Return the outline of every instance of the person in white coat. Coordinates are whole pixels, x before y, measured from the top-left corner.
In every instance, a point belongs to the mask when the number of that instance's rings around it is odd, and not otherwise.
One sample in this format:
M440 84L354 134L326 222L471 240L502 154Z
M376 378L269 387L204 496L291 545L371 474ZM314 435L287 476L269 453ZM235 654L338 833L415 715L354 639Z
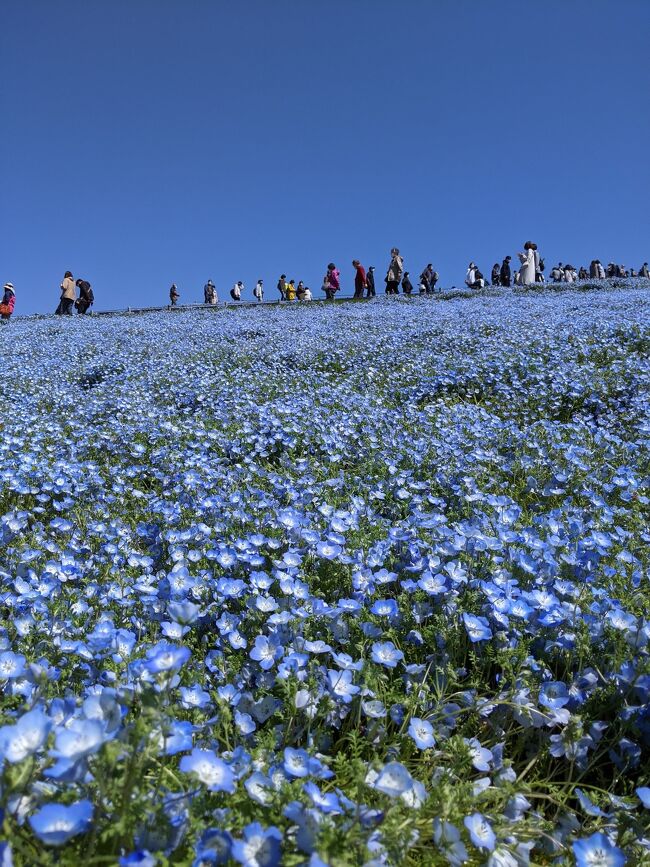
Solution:
M254 291L254 296L258 302L262 302L264 295L263 284L263 280L259 279L256 284Z
M524 252L519 253L518 257L521 263L519 283L522 285L529 285L535 282L535 273L536 265L534 251L532 242L527 241L524 246Z

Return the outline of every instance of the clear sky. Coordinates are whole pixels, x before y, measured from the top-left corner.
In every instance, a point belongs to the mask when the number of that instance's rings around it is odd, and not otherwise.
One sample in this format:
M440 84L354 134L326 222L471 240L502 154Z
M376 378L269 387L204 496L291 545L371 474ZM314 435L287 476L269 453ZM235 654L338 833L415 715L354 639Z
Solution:
M374 266L381 290L391 246L399 245L413 278L432 260L444 286L462 283L470 257L488 274L493 263L534 239L550 265L559 259L579 265L597 257L636 267L649 258L650 0L188 0L0 0L0 281L12 280L17 290L17 313L54 310L65 269L93 283L97 310L166 302L171 281L177 282L183 302L201 301L203 283L212 277L222 298L237 279L245 281L247 298L260 276L272 298L281 271L319 290L329 260L341 267L344 289L352 287L352 257Z

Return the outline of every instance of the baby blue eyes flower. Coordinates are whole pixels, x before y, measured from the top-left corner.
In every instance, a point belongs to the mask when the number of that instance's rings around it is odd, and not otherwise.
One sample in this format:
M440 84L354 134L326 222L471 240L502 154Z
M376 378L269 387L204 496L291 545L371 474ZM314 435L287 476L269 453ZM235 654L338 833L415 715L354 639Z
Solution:
M69 806L56 803L47 804L35 813L29 817L29 823L35 835L46 845L61 846L74 836L86 832L90 826L93 815L93 807L89 800L81 800Z
M650 809L650 787L641 787L636 789L636 795L641 801L643 805L646 809Z
M170 671L177 671L190 659L191 653L187 647L172 644L162 641L148 650L146 656L145 669L154 675Z
M284 652L283 647L279 646L268 638L266 636L258 635L253 648L250 652L250 657L259 662L260 666L263 670L269 670L277 660L281 658Z
M243 830L243 839L233 841L232 848L232 857L244 867L278 867L281 863L281 844L282 836L279 830L273 826L265 830L259 823L255 822L246 826Z
M232 769L211 750L193 749L191 755L182 757L179 768L182 772L194 774L212 792L223 792L233 793L236 786Z
M573 842L572 847L576 862L576 867L622 867L626 862L626 857L621 849L613 845L604 834L597 832L589 837Z
M411 775L404 765L395 761L386 764L381 770L374 783L374 788L392 797L397 797L404 794L413 788L414 781Z
M400 661L404 658L403 652L396 647L391 641L386 642L377 642L373 643L372 648L371 657L373 661L388 668L395 668Z
M333 560L341 554L342 550L341 546L337 544L327 541L319 542L316 549L318 556L324 559Z
M390 619L397 617L399 613L399 608L397 602L393 599L377 600L373 605L371 609L371 613L382 617L387 617Z
M10 651L0 652L0 680L14 679L20 677L24 674L26 666L26 660L24 656L20 654L16 654Z
M56 734L55 747L51 755L61 759L70 759L74 761L97 752L101 747L107 738L104 726L97 721L79 719L72 722L68 728L59 729Z
M345 703L350 703L354 695L360 692L360 687L352 684L352 672L348 670L336 671L329 669L327 675L330 689L336 698L340 699Z
M488 820L481 813L476 813L464 819L464 824L470 836L472 843L478 848L486 849L488 851L494 850L496 843L496 836Z
M0 730L0 758L4 757L9 762L13 764L21 761L41 748L45 743L52 726L52 720L39 709L35 709L23 715L15 725L3 726Z
M415 743L418 749L422 750L431 748L435 746L435 739L433 733L433 728L430 722L419 718L413 717L410 722L409 726L408 733Z
M489 626L487 619L481 616L477 616L464 612L463 619L467 634L472 643L490 639L492 636L492 632Z

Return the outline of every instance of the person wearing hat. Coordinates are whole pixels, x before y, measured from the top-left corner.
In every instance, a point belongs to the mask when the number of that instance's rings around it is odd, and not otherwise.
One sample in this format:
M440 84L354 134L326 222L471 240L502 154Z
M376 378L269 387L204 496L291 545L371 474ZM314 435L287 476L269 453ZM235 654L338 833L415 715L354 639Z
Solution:
M257 282L257 283L254 289L254 296L258 302L262 302L264 294L263 285L263 281L260 277Z
M12 283L8 282L4 286L4 290L2 302L0 304L0 319L5 322L8 322L14 310L15 304L15 291Z
M366 298L375 297L376 293L374 274L375 269L374 266L369 266L366 276Z
M217 303L217 296L216 289L215 285L210 278L204 286L204 303L206 304L213 305Z

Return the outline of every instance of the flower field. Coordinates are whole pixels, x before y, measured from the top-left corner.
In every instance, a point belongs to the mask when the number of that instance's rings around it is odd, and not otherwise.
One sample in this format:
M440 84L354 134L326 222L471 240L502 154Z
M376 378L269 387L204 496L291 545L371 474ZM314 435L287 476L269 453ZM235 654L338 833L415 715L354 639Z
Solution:
M584 291L504 293L439 301L420 299L73 319L16 320L0 331L4 375L0 383L0 659L1 865L247 865L486 865L502 867L556 863L595 867L650 863L650 587L649 582L650 288L634 280Z

